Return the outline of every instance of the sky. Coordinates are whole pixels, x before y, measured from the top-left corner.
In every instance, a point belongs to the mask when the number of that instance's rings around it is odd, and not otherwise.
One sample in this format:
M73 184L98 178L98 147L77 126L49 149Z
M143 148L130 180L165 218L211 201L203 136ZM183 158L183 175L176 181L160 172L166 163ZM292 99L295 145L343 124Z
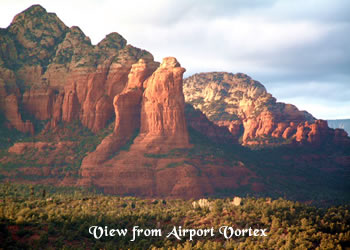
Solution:
M117 32L127 39L128 43L151 52L158 62L167 56L175 56L186 70L185 77L196 73L216 71L239 72L245 73L263 84L278 101L295 104L300 110L306 110L319 119L345 119L350 117L350 0L169 0L97 0L54 1L8 0L0 0L0 27L5 28L9 25L15 15L34 4L40 4L49 12L55 12L67 26L79 26L95 45L111 32Z

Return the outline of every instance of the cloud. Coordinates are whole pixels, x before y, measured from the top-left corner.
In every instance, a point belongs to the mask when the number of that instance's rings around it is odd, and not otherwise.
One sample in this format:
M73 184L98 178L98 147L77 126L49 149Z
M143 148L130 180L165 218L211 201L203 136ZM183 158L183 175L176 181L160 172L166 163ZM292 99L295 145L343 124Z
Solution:
M344 119L349 117L350 98L349 100L350 93L350 89L343 86L349 86L350 81L350 77L338 77L336 81L330 82L326 80L317 82L313 81L305 81L304 79L298 80L291 80L283 82L278 81L265 84L267 90L275 96L278 96L278 101L289 103L292 103L302 110L306 110L317 118L330 119Z
M214 71L244 72L261 82L280 100L300 105L320 118L337 117L341 118L350 117L350 94L348 90L350 86L350 33L350 1L344 0L222 0L218 1L206 0L152 0L116 1L112 0L92 1L48 1L40 0L35 2L41 4L50 12L55 12L68 26L77 25L90 37L93 43L97 43L109 33L115 31L124 36L130 44L148 50L159 60L166 56L175 56L187 70L186 76L199 72ZM14 1L4 0L0 12L0 22L3 27L7 26L14 15L35 3L30 0L22 0Z

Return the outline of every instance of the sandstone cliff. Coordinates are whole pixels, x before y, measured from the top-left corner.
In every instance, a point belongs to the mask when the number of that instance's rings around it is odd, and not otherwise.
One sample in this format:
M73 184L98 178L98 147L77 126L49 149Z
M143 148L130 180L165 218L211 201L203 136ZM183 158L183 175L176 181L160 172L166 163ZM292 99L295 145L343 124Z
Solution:
M183 74L185 70L174 57L166 57L160 65L149 52L133 47L118 33L112 33L95 46L79 27L67 27L54 13L48 13L40 5L34 5L16 16L9 27L0 31L0 180L43 184L95 186L111 194L194 198L209 195L230 195L234 193L277 192L279 196L294 189L296 185L305 185L304 194L309 191L309 187L322 186L326 182L325 190L345 190L349 163L349 138L344 130L330 129L325 121L319 120L289 104L278 103L260 83L243 74L213 73L195 75L183 81ZM256 152L241 146L240 141L244 144L280 144L275 148L263 148Z
M215 190L219 190L236 188L241 185L248 185L249 179L256 177L253 173L246 168L243 163L234 161L229 163L219 162L214 163L210 155L204 162L198 162L197 157L189 157L188 151L194 150L190 144L184 110L185 106L182 88L182 75L185 69L181 67L175 58L168 57L164 59L158 68L154 69L154 62L150 65L142 60L138 63L133 65L127 85L120 95L116 96L114 102L116 116L115 129L113 133L103 140L101 144L83 160L81 168L81 178L77 184L85 186L96 186L103 189L106 193L121 194L135 194L145 196L190 197L200 197L206 194L214 194ZM203 135L207 134L212 141L219 142L228 141L230 134L227 129L219 127L213 124L199 111L195 111L188 106L187 115L190 127ZM132 142L128 149L117 152L127 141ZM133 137L138 127L141 131L134 139ZM253 188L259 189L258 185Z
M150 196L180 195L176 189L184 180L180 178L165 186L164 169L167 164L174 162L174 158L161 161L144 156L150 154L168 154L172 149L181 148L186 148L190 146L184 112L184 99L182 89L182 75L185 69L181 67L175 58L168 57L164 59L161 65L156 69L157 64L142 60L133 65L128 77L128 83L123 91L114 98L114 103L116 118L114 132L101 142L95 151L89 154L82 162L81 173L82 177L79 181L79 185L92 185L103 188L105 192L121 194L136 194ZM193 193L184 192L183 196L200 195L204 190L196 178L186 186L191 189ZM130 140L134 140L128 151L117 151ZM137 137L133 139L133 134L137 133L137 129L140 131Z
M15 111L19 106L23 107L23 111L33 116L38 120L48 120L48 128L54 128L60 121L69 122L79 119L83 125L96 132L105 127L108 121L114 117L113 98L123 90L127 82L131 66L140 59L153 60L152 55L146 51L139 49L127 44L126 40L117 33L111 33L97 45L92 45L90 39L76 26L69 28L53 13L47 13L45 9L38 5L34 5L16 16L8 28L1 30L0 67L0 82L3 86L1 93L6 101L0 107L11 125L22 132L33 132L31 122L24 121ZM11 107L15 114L9 114L7 107ZM8 86L12 86L8 92L3 88ZM17 96L16 100L12 97L6 97L13 94Z
M1 30L0 77L0 92L1 96L0 109L5 116L8 126L23 132L35 133L35 143L17 143L8 149L9 156L1 159L2 165L11 166L17 155L23 155L24 170L8 175L6 171L1 174L15 178L28 175L42 175L41 170L26 165L34 163L42 166L49 183L55 182L48 173L55 173L64 178L60 183L64 184L77 182L70 177L77 174L77 165L82 158L79 174L82 178L78 181L78 185L92 185L102 188L107 192L121 194L132 193L151 196L181 196L192 197L214 192L217 187L225 186L234 187L239 184L230 182L230 178L237 173L236 169L223 181L216 183L213 179L218 178L225 165L215 166L209 161L205 170L200 169L202 165L187 156L174 156L173 150L192 148L189 141L188 126L215 142L231 142L231 136L227 129L219 127L211 122L199 111L187 112L188 123L185 116L185 105L182 87L184 68L172 57L165 58L161 64L154 62L152 55L146 51L127 45L127 41L117 33L112 33L96 45L92 45L90 40L79 27L67 27L54 13L47 13L43 7L34 5L16 16L9 27ZM102 140L96 147L86 145L76 125L83 124ZM102 138L107 123L115 118L114 131ZM34 124L41 121L46 123L45 129L34 131ZM75 143L64 143L60 141L75 138ZM25 120L21 113L25 114L31 120ZM54 158L61 154L60 161ZM248 172L247 178L253 174ZM84 158L84 152L89 152ZM209 172L202 175L202 171ZM94 144L98 141L93 139Z

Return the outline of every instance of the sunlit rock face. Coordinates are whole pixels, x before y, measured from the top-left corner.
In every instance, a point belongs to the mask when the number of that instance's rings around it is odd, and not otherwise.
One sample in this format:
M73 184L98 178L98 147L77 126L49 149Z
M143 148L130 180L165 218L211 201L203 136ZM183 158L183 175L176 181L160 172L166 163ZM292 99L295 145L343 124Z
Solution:
M97 45L92 45L90 39L76 26L69 28L53 13L47 13L45 9L38 5L34 5L16 16L8 28L1 30L0 63L0 82L5 87L1 94L5 101L7 95L16 94L18 106L38 120L50 120L48 127L54 128L60 121L71 122L78 119L83 125L96 132L104 128L109 120L113 119L114 115L113 98L123 90L128 80L128 76L132 65L142 58L146 60L153 60L153 56L146 51L128 45L125 39L117 33L111 33ZM6 117L12 126L23 132L32 132L30 121L24 121L20 124L20 116ZM17 104L11 96L6 107L13 107ZM6 114L8 114L3 103L0 108Z
M96 186L109 194L193 198L246 189L255 192L263 192L270 187L265 184L286 178L290 184L300 180L300 174L289 176L286 172L263 176L264 170L269 171L277 159L287 170L292 166L305 167L316 166L321 171L337 170L342 173L336 176L342 179L344 167L349 166L349 159L344 149L349 148L349 138L344 130L328 128L327 122L315 119L309 114L289 104L279 103L267 92L263 85L244 74L214 73L198 74L183 80L184 69L174 57L167 57L160 63L154 61L153 57L149 52L132 46L118 33L109 34L95 46L79 27L67 27L54 13L48 13L40 6L34 5L16 16L8 28L0 30L0 118L2 129L14 134L2 139L7 148L2 151L0 175L4 180L55 185ZM255 153L239 145L288 144L288 153L279 154L260 160ZM293 157L295 146L305 150L310 146L326 146L318 153ZM23 133L31 134L28 141L22 141ZM328 157L328 150L333 148L332 157Z
M208 116L209 119L219 125L227 127L234 137L241 140L242 145L259 145L297 142L298 143L307 143L319 145L323 139L335 136L334 131L328 128L327 123L321 120L317 121L308 113L304 111L299 111L294 105L277 102L275 98L267 92L264 86L260 83L241 73L236 74L221 72L206 73L196 74L184 80L184 88L185 100Z

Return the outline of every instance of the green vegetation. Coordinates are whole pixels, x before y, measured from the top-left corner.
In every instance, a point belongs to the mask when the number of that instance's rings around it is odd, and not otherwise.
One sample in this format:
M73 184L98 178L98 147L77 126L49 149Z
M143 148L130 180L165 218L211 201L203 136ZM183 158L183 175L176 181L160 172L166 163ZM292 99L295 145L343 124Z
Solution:
M228 105L222 102L218 102L216 103L212 103L207 107L203 108L203 111L207 113L211 113L208 118L212 121L216 121L223 120L230 121L237 120L239 119L237 115L235 114L230 114L224 110L227 108L225 107L229 107L234 105ZM186 104L185 107L185 112L186 116L191 117L198 117L202 114L200 112L192 106L203 102L203 98L199 98L191 102L193 104Z
M224 199L208 199L209 207L195 208L192 205L193 200L166 200L154 201L131 197L122 197L101 195L95 192L76 188L54 188L50 186L34 186L7 184L0 184L0 191L1 207L0 212L0 248L9 249L132 249L343 249L350 246L350 219L349 206L318 208L282 199L273 200L269 198L243 198L240 206L234 206L232 202L233 197ZM218 232L221 226L227 226L240 229L249 228L266 229L267 237L233 237L227 240ZM182 237L179 241L173 237L166 238L167 234L172 230L174 226L186 229L199 229L214 228L214 236L194 237L193 241L189 241L189 237ZM97 240L89 232L89 227L94 225L116 229L129 229L125 237L103 237ZM132 242L132 229L135 225L143 229L161 229L162 236L146 237L142 235Z
M238 116L235 114L230 114L225 111L223 111L219 113L216 113L212 115L209 117L211 121L228 121L239 120Z
M2 157L6 156L7 160L2 162L0 165L0 170L12 171L16 171L20 168L29 167L46 167L55 168L60 174L55 176L55 178L63 178L68 171L73 175L77 176L82 160L88 152L93 152L103 139L113 131L114 121L110 121L108 126L95 134L85 127L81 125L79 121L75 121L70 123L61 123L55 131L43 132L32 137L26 136L21 133L16 133L12 130L1 139L5 142L1 143L0 156ZM14 142L40 142L49 143L47 146L39 150L36 148L31 148L25 151L21 154L14 154L8 153L8 147ZM56 144L60 142L64 142L71 143L59 150ZM28 176L22 175L23 178L32 180L38 178L34 176ZM6 132L7 131L2 129L0 133ZM64 150L64 154L62 154L62 150Z
M344 151L344 155L349 155L349 149L333 148L314 148L305 146L295 147L288 145L281 145L277 147L256 147L254 150L250 148L229 144L216 144L200 133L189 127L190 143L194 146L189 149L176 151L181 157L190 159L198 163L200 167L210 164L217 164L219 159L223 165L228 166L240 165L239 162L243 163L245 167L257 175L257 180L263 183L265 188L254 195L274 197L272 198L285 197L292 200L312 201L315 204L324 206L326 204L348 204L350 200L348 179L347 170L337 164L336 160L340 152ZM227 196L233 193L241 195L253 194L252 189L246 188L230 190L218 190L218 195ZM328 168L333 170L325 173L323 168Z
M204 135L189 127L190 143L194 146L186 149L175 149L166 153L158 154L144 154L145 157L160 159L165 158L175 160L167 164L167 168L183 167L186 164L196 167L200 173L208 164L225 166L228 168L241 168L257 175L253 177L246 184L234 189L215 189L216 197L226 197L234 194L243 196L251 194L261 197L268 196L274 198L282 197L296 201L308 201L315 205L323 206L333 204L348 204L350 200L347 170L337 164L336 160L341 149L315 148L302 146L298 147L294 147L287 144L274 147L261 147L249 148L231 144L218 144L214 143ZM264 187L258 191L253 191L256 184ZM324 168L332 169L332 171L324 172ZM225 177L225 172L221 174ZM342 149L346 153L346 149Z
M278 137L274 137L270 135L262 135L262 136L252 139L247 139L247 142L251 142L262 143L260 144L256 144L248 145L247 147L254 150L267 148L272 147L279 147L283 145L287 145L292 143L293 139L294 138L283 139L285 138Z
M54 63L60 64L64 64L69 63L73 60L72 59L74 52L72 48L69 48L61 50L59 54L55 57L54 58Z
M215 190L217 197L225 197L234 194L242 196L250 194L275 198L284 197L291 200L310 201L317 205L334 204L347 204L350 200L349 193L348 174L346 169L336 162L340 152L344 151L345 156L349 154L349 149L329 148L293 147L286 145L281 145L277 147L261 148L257 147L253 150L239 145L225 144L218 144L214 143L204 135L189 127L190 142L194 147L183 149L176 149L160 154L144 154L145 157L160 159L164 158L172 159L164 168L180 168L187 164L195 167L198 171L198 175L206 174L205 168L209 165L219 165L244 171L243 175L250 172L257 176L251 178L238 188ZM6 179L7 174L11 174L17 178L45 183L45 178L61 180L66 176L77 177L82 160L88 153L93 151L102 140L113 131L113 120L102 130L95 134L83 126L77 121L70 123L62 123L53 131L38 134L33 137L27 136L14 130L8 130L4 125L4 121L0 121L2 128L0 132L0 156L3 160L0 164L0 180ZM49 144L41 148L30 147L20 154L8 153L8 148L15 142L43 142ZM128 150L139 131L135 131L134 137L119 150ZM63 147L59 149L57 144L62 141ZM153 168L152 164L148 162L147 168ZM324 169L332 169L325 174ZM222 176L225 177L226 173L222 171ZM260 191L254 191L257 186Z

